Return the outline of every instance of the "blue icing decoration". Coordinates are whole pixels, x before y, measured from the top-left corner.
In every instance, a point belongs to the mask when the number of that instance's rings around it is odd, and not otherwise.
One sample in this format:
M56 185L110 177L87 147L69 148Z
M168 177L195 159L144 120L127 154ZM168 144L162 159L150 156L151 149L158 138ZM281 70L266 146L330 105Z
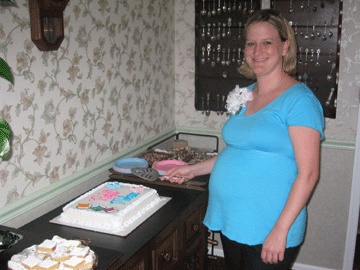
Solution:
M129 201L139 195L139 193L132 193L134 192L130 193L126 196L123 196L119 195L113 199L110 203L110 205L115 204L125 204L124 200L125 201Z
M110 189L117 189L121 188L121 187L120 183L116 182L112 182L114 183L107 183L107 188Z

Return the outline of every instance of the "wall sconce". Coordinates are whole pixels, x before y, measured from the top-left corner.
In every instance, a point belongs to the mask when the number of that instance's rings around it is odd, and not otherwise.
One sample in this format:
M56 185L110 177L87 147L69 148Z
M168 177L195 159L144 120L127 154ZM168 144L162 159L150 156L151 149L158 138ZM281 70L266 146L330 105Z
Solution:
M57 50L60 46L64 38L63 12L67 5L70 0L29 0L30 21L31 31L31 38L34 43L40 51L50 51Z
M14 0L0 0L0 6L10 7L12 6L16 6L16 2L15 4Z

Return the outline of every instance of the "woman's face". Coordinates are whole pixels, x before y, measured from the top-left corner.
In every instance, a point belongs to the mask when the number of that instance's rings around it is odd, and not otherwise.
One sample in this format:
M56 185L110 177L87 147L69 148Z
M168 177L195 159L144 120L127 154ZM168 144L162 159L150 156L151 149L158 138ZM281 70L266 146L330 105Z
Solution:
M282 68L282 60L283 56L287 53L289 45L289 41L282 42L279 35L277 30L274 26L267 22L256 22L249 26L246 38L245 51L245 58L247 63L254 72L257 77L272 74Z

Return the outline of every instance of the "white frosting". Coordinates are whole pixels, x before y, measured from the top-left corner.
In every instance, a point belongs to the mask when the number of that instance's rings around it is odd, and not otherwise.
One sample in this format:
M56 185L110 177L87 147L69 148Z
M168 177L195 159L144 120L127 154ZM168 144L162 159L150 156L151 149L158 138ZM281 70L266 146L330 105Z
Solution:
M161 201L161 200L156 190L144 186L125 183L113 182L107 182L95 188L74 200L65 206L61 215L61 220L62 222L95 229L101 229L110 230L116 232L122 231ZM91 208L85 209L80 209L76 207L80 204L91 204L92 207L100 206L106 208L116 208L117 211L110 212L100 211L95 211ZM107 191L113 192L113 194L106 197ZM139 193L134 193L138 191L142 191Z
M61 242L60 246L68 248L68 249L78 247L82 244L81 243L79 240L67 240L63 242Z
M43 260L47 258L45 257L47 257L49 253L45 253L39 252L33 255L33 256L39 259L39 260Z
M59 263L51 260L45 260L42 262L37 266L44 268L48 268L52 267L56 265L59 265Z
M25 254L25 255L30 256L28 255L35 254L37 252L38 248L38 246L36 245L32 245L34 246L31 246L27 248L23 251Z
M13 255L11 258L11 261L15 262L20 263L27 258L27 256L22 254L16 254L17 255Z
M26 268L20 263L22 262L9 261L8 264L8 268L11 270L26 270Z
M79 265L83 262L84 262L84 259L83 258L79 258L79 257L74 256L72 257L68 260L64 262L65 267L66 265L71 267L75 267Z
M23 261L22 260L22 264L25 266L29 266L27 267L32 268L34 267L43 261L33 256L29 256L28 258Z
M90 248L88 247L77 247L73 249L70 254L74 256L82 257L86 257L86 256L89 252Z
M56 243L55 250L49 253L39 253L38 247L37 245L32 246L24 250L20 253L12 256L10 261L8 261L8 270L13 270L43 269L49 269L57 265L57 270L73 270L75 269L88 270L92 269L96 258L95 253L87 246L77 247L80 245L80 241L76 240L67 240L57 236L56 236L51 240ZM46 240L39 245L46 246L49 244L49 240ZM57 259L62 259L58 261Z
M49 240L48 239L46 240L42 243L40 244L38 248L42 248L48 250L55 250L56 246L57 243L55 241Z
M54 237L53 235L52 241L56 242L57 243L61 243L65 241L68 241L66 240L65 239L60 237L56 235Z
M86 264L91 263L93 263L95 259L95 256L93 252L91 253L85 257L85 262Z
M62 264L61 264L59 268L59 270L75 270L72 268L67 267Z

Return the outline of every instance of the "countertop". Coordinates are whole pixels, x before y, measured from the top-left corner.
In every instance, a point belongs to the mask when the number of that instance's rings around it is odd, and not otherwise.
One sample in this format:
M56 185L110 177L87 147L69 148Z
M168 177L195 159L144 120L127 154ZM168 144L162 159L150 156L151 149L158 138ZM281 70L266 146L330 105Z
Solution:
M92 250L98 255L99 259L98 270L106 269L112 264L119 266L123 264L167 226L173 220L184 212L187 207L200 196L207 196L207 192L195 190L183 189L166 186L161 186L150 183L140 183L157 190L160 196L171 197L171 200L132 232L125 237L111 235L62 225L52 223L48 222L61 214L62 209L65 204L53 210L16 230L17 229L7 228L11 231L23 235L23 238L15 245L8 250L3 251L0 255L0 269L7 269L7 262L13 255L34 244L39 244L46 239L50 239L55 235L68 239L78 238L83 239L87 239L91 241L89 245ZM106 181L122 181L119 179L110 179ZM0 229L7 229L3 225ZM132 182L128 180L122 182Z

